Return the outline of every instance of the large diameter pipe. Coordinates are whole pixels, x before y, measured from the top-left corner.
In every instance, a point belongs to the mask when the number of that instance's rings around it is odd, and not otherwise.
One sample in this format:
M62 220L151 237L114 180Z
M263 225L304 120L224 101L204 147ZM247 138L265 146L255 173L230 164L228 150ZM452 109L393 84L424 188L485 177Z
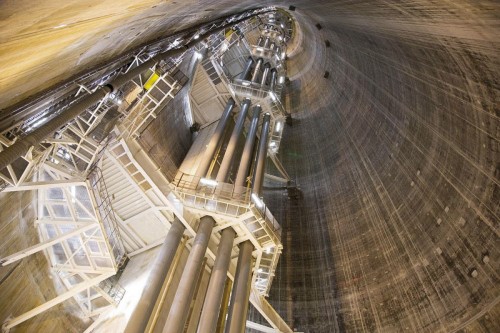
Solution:
M241 80L246 80L248 77L250 73L252 66L254 62L255 61L251 58L253 57L248 57L245 67L240 77Z
M203 157L196 171L195 176L198 179L206 176L212 160L214 159L217 148L219 147L222 141L224 131L230 117L231 112L234 108L235 102L233 98L229 98L225 108L217 126L214 133L211 138L203 155Z
M185 228L176 216L173 222L160 250L154 262L145 287L138 303L128 322L125 333L141 333L145 332L147 325L152 313L154 306L173 261L183 235Z
M266 85L267 77L269 73L270 69L270 65L271 64L267 63L264 65L264 69L261 81L261 85Z
M268 48L269 47L270 39L269 37L266 37L263 47L266 48Z
M265 168L265 164L267 155L268 141L270 121L270 114L266 113L264 116L262 125L259 145L257 153L256 164L254 171L252 182L252 192L260 197L261 193L264 176Z
M258 80L260 69L262 65L263 61L262 57L261 59L260 57L257 61L251 80L253 82L257 82Z
M253 109L253 114L251 122L248 130L244 148L235 180L235 188L241 188L246 186L246 181L252 158L253 146L254 146L258 124L261 109L260 105L256 105Z
M262 36L261 35L258 39L257 44L257 46L261 47L264 40Z
M234 280L234 285L231 297L226 327L225 333L244 333L249 303L249 298L251 287L251 273L253 244L249 241L244 241L239 247L240 249L235 277Z
M245 99L242 104L240 114L239 112L238 117L230 138L222 161L216 178L217 182L226 182L229 177L229 173L232 163L234 159L234 155L239 139L241 136L245 121L251 102L249 99Z
M209 216L205 216L200 219L200 224L183 272L168 316L165 325L163 329L163 333L182 333L189 313L190 304L195 290L195 286L200 272L202 268L202 264L215 222L213 218Z
M204 302L202 311L198 326L197 333L214 333L216 329L219 312L223 298L224 288L231 259L231 254L235 235L235 231L230 227L225 229L222 233L215 262L212 271Z
M100 87L94 92L86 96L63 112L35 130L25 137L18 140L12 145L0 152L0 171L18 158L27 153L31 146L37 145L64 125L70 122L91 106L97 103L109 93L117 89L145 71L162 59L178 55L187 49L183 46L157 55L144 63L124 74L118 77L112 82L104 86Z
M270 87L270 91L274 92L277 78L277 71L274 67L271 71Z

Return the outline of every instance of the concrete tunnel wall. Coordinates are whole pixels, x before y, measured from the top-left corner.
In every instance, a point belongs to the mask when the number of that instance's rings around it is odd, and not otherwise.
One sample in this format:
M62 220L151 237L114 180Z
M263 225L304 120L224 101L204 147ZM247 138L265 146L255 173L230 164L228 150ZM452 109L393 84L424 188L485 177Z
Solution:
M494 1L360 1L296 1L294 16L300 24L304 37L301 51L290 57L286 105L293 114L293 126L286 126L279 156L300 190L288 191L265 190L265 200L282 226L284 249L271 290L270 301L291 326L303 332L500 332L499 244L499 141L500 137L498 67L499 5ZM253 6L254 2L219 1L190 6L195 13L207 7L235 11ZM186 125L177 136L184 148L188 129ZM156 122L162 122L169 113L163 112ZM167 31L173 22L164 22ZM64 65L69 76L71 66ZM201 18L188 18L193 22Z

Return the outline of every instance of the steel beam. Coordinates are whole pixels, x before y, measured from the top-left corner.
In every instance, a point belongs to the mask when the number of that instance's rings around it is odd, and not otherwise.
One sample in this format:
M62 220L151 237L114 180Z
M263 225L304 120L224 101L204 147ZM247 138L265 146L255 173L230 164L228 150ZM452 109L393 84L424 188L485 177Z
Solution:
M84 226L68 232L61 235L55 238L53 238L35 245L11 255L4 258L0 259L0 265L5 266L19 260L24 258L30 255L43 250L62 241L78 235L84 232L96 228L100 228L99 224L90 224L85 226Z

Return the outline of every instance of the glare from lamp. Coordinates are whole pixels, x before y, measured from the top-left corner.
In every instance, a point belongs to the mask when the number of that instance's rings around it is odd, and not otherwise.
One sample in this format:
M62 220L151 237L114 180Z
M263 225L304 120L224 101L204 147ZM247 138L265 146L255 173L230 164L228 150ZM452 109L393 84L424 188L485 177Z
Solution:
M200 181L201 184L204 185L212 187L216 187L218 184L219 183L215 180L205 178L201 178Z
M281 122L277 122L275 127L275 131L278 132L281 130L282 123Z
M252 196L252 199L258 208L262 208L264 205L263 201L260 199L256 193L252 193L251 198Z
M200 60L204 57L203 56L200 52L196 51L194 53L195 58L199 60Z

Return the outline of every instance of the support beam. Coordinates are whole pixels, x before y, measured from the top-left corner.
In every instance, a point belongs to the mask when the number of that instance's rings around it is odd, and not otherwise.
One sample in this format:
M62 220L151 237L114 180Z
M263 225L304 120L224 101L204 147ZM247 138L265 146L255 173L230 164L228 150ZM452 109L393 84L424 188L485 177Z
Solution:
M282 332L273 328L247 320L246 323L246 327L252 329L256 330L260 332L267 333L280 333Z
M19 260L24 258L30 255L43 250L51 246L78 235L84 232L95 228L99 228L99 224L90 224L85 226L84 226L68 232L63 234L59 236L37 244L28 248L11 255L4 258L0 259L0 265L5 266Z
M200 219L200 224L189 255L174 298L167 320L163 329L163 333L182 333L189 313L189 307L194 293L195 287L202 265L212 230L215 224L215 220L209 216L205 216Z
M280 332L288 333L292 333L293 331L286 323L276 311L267 301L256 289L252 289L250 296L250 302L268 322L272 327Z
M270 114L266 113L264 117L261 132L259 145L257 153L256 164L254 171L252 182L252 193L255 193L259 198L261 195L261 191L264 177L265 165L267 155L268 143L269 130L270 122Z
M227 278L227 274L231 258L231 254L236 233L232 228L227 228L223 230L217 253L217 256L212 271L203 306L201 315L198 326L197 333L214 333L216 328L218 315L223 297L224 287Z
M233 161L235 157L235 153L240 137L241 137L248 110L250 106L250 99L245 99L242 104L236 123L233 130L221 163L219 169L216 179L219 182L227 182L229 175L230 169Z
M252 258L252 254L254 247L250 241L245 241L239 245L240 250L236 272L234 280L234 285L232 293L226 326L225 333L244 333L249 303L249 296L251 288Z
M234 184L235 184L235 192L243 193L246 186L246 179L247 179L252 159L252 156L256 135L261 108L259 104L253 107L253 114L251 122L249 126L245 143L242 155L237 173Z
M79 284L75 287L62 294L51 300L23 314L12 319L6 321L2 327L6 331L39 314L68 299L89 288L96 285L102 281L114 275L116 273L107 273L83 282Z
M137 305L128 322L125 333L143 333L145 330L164 281L167 275L174 258L182 237L185 228L179 220L175 218L159 252L152 266L153 266L148 278L148 280Z
M250 73L252 66L254 62L255 61L251 58L253 57L248 57L245 67L240 77L241 80L247 80L248 77Z
M205 151L202 159L196 171L195 176L198 180L201 178L206 176L212 160L215 158L215 154L217 149L220 145L222 141L223 135L225 129L231 113L234 107L235 103L234 99L230 98L227 103L225 108L213 135L209 142Z
M3 192L9 192L24 191L44 189L55 188L75 186L86 186L86 183L84 181L66 180L57 180L53 181L33 182L28 183L24 183L24 185L13 187L8 187L3 190Z

